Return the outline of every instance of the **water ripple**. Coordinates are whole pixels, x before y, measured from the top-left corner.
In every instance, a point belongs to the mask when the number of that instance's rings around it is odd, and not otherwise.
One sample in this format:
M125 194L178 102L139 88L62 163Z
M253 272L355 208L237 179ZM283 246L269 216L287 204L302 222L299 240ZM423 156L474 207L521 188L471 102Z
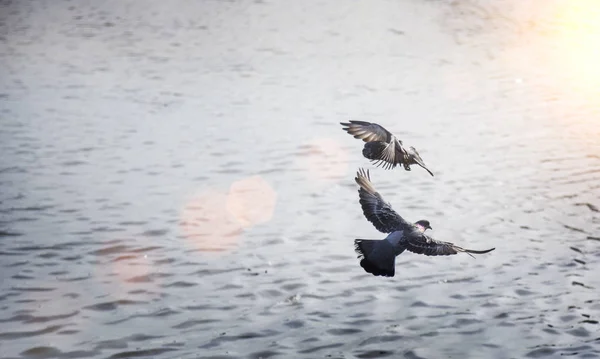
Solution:
M551 1L536 6L517 0L440 2L265 2L261 1L82 3L18 1L0 1L1 80L0 177L0 336L3 358L246 357L413 358L598 357L600 304L597 298L600 235L598 97L597 59L585 44L593 43L598 6ZM358 167L370 168L377 191L407 220L430 219L437 239L475 248L496 247L495 253L474 259L460 255L440 258L404 253L397 258L395 278L375 278L360 268L351 242L355 238L384 238L361 214L354 177ZM350 119L380 122L418 150L437 176L430 178L420 170L376 170L361 155L362 143L344 133L338 123Z

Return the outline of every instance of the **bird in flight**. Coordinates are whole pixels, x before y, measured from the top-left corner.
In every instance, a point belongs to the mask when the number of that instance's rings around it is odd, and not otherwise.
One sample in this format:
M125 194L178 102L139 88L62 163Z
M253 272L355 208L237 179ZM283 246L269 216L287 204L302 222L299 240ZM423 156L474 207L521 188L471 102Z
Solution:
M375 123L350 120L349 124L341 122L339 123L345 127L343 129L351 135L366 142L362 152L364 157L370 160L378 166L382 166L385 169L392 169L401 163L406 171L411 171L410 165L416 164L423 168L433 177L433 174L426 166L416 149L411 146L407 148L404 147L402 141L397 138L383 127Z
M420 220L413 224L409 223L393 210L390 204L384 201L383 197L378 193L371 182L368 170L359 169L355 180L359 186L359 200L364 216L381 232L388 234L386 238L382 240L355 239L355 250L361 260L360 265L367 272L377 276L393 277L395 273L395 258L406 250L415 253L430 256L441 256L454 255L462 252L470 255L487 253L495 249L479 250L464 249L449 242L437 241L425 234L426 229L431 229L429 221L425 220Z

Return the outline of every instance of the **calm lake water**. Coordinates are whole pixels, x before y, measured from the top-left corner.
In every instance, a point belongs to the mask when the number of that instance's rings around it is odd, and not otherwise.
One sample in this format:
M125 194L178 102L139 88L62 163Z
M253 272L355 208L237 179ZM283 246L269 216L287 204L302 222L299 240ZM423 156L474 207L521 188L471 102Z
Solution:
M62 1L2 0L0 6L0 353L3 358L475 358L600 357L600 13L597 1L442 0L276 1ZM434 238L474 249L497 247L493 253L472 258L466 255L435 258L406 253L398 257L395 278L373 277L361 269L352 244L355 238L384 238L361 214L354 176L359 167L369 168L376 188L406 220L430 219ZM362 143L343 132L339 123L351 119L378 122L418 149L435 178L416 166L412 171L375 169L361 156Z

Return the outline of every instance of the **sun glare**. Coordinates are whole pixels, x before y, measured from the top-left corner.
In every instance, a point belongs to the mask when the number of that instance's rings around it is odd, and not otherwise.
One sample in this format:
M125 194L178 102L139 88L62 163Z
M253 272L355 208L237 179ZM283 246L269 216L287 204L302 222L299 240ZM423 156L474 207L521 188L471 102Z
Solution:
M552 47L551 52L545 59L556 65L554 69L559 77L567 81L569 87L573 87L581 96L597 96L600 86L600 1L592 0L580 0L578 1L565 1L553 7L550 14L551 38Z

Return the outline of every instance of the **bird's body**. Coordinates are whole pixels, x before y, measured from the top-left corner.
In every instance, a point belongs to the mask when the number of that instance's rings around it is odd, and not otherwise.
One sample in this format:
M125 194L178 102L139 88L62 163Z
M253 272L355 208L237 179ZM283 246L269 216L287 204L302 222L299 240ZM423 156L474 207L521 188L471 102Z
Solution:
M483 254L491 251L496 248L481 251L465 249L448 242L437 241L425 234L426 229L431 229L429 221L421 220L413 224L408 222L392 209L391 205L383 200L382 196L377 192L371 182L368 171L360 169L355 179L359 187L359 202L366 218L381 232L389 234L384 240L355 239L355 249L361 259L360 265L368 272L376 276L384 276L393 277L395 273L395 258L406 250L415 253L430 256L443 256L452 255L463 252L469 254Z
M365 143L362 153L364 157L374 162L377 166L381 166L386 169L390 169L394 168L398 165L402 165L406 171L411 171L410 166L416 164L423 168L433 177L433 174L426 166L417 151L414 147L404 147L403 142L383 127L375 123L351 120L349 123L339 123L344 126L344 130L357 139L362 139Z

